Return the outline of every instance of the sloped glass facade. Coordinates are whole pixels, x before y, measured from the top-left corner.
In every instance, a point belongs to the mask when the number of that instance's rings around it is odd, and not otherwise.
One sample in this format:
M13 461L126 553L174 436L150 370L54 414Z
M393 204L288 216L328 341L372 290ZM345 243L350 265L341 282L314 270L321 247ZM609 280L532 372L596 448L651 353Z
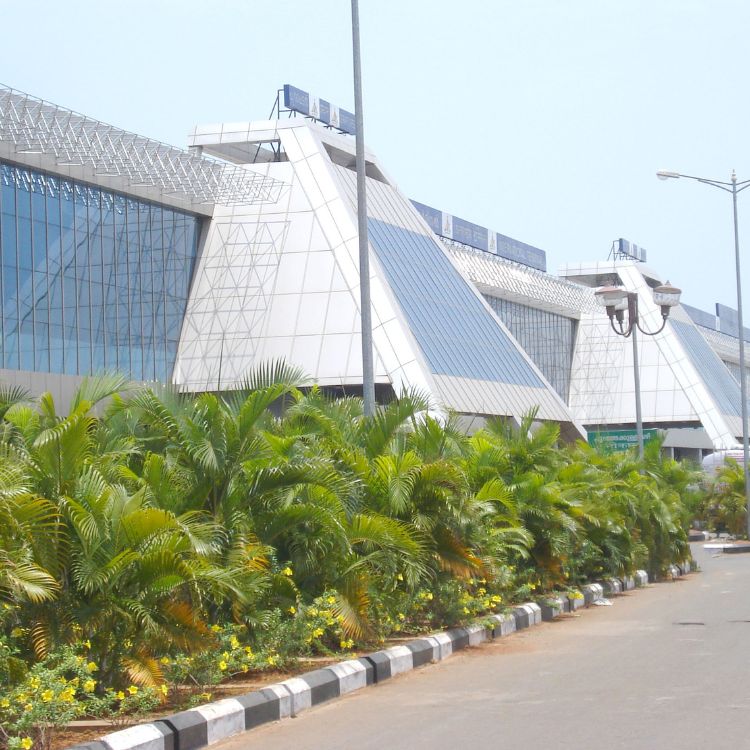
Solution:
M732 416L741 417L741 396L739 383L731 374L697 329L691 324L672 319L670 324L680 340L690 360L717 404L721 413Z
M574 319L489 295L483 295L492 308L531 358L563 400L567 402L569 394L571 372L577 322Z
M369 237L394 293L408 321L409 326L433 373L478 380L484 380L535 388L545 388L543 382L505 332L486 310L481 301L455 268L435 240L427 236L370 217L368 221Z
M200 220L193 215L72 180L0 162L0 366L8 369L83 375L108 370L119 371L137 380L169 381L172 373L196 255Z

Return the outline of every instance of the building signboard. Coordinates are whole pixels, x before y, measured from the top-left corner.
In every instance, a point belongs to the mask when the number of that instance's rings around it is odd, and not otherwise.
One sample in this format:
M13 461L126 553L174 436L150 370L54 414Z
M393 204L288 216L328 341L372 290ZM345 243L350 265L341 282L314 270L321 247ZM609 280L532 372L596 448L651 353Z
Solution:
M450 214L412 200L412 204L422 216L432 231L437 235L483 251L491 253L520 264L546 272L546 255L543 250L511 238Z
M348 134L355 134L355 119L354 114L338 107L325 100L319 98L286 83L283 88L284 100L284 107L289 110L300 113Z
M637 447L638 442L637 437L637 431L634 429L624 429L622 430L605 430L588 432L588 443L593 447L599 449L606 453L625 451ZM644 445L657 437L659 431L655 428L643 429Z
M620 238L617 242L618 251L619 255L641 262L646 262L647 258L647 254L646 250L623 238Z

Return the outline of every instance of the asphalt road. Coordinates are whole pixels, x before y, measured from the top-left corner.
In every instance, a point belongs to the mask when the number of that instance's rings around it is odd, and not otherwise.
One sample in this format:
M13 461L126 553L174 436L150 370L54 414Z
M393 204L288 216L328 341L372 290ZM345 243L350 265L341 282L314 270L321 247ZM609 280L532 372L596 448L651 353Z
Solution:
M308 711L295 718L268 725L219 743L220 750L416 749L545 748L671 750L750 748L750 554L714 557L697 543L693 552L703 571L680 581L655 585L614 599L612 607L594 607L474 649Z

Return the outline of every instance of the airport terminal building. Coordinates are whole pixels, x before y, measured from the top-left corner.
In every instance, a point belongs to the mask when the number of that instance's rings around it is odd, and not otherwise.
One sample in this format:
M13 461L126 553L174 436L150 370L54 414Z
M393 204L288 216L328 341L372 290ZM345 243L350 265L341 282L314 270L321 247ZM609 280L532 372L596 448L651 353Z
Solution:
M119 370L136 380L168 382L185 391L222 391L236 388L256 364L280 357L303 368L315 382L336 392L358 393L362 381L353 117L330 104L287 85L277 119L196 127L185 151L139 136L5 87L0 90L0 380L65 398L84 375L104 370ZM414 386L430 394L437 408L457 411L472 424L491 414L517 420L534 407L540 420L557 422L568 440L602 430L633 429L635 416L631 343L615 335L593 297L596 287L614 282L640 294L641 320L654 331L662 322L648 290L665 281L639 257L567 265L556 275L547 272L545 254L537 248L407 198L375 155L367 152L366 161L375 376L380 399ZM675 309L662 334L641 340L640 363L644 426L666 431L665 446L677 455L695 456L736 444L741 434L737 314L722 305L712 314L683 305Z

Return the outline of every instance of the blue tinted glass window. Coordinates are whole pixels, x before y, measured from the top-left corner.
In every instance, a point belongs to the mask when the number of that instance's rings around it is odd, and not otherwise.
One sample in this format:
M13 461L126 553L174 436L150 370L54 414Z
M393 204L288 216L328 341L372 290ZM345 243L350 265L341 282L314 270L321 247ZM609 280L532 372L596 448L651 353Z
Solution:
M576 330L576 321L560 315L488 295L483 295L493 310L541 371L564 401L568 399L572 361Z
M75 215L73 195L73 185L67 181L63 181L60 186L60 206L63 300L63 372L67 374L75 374L79 373L78 362L78 327L77 270L75 236Z
M61 214L59 182L55 177L47 177L46 206L47 234L47 265L49 296L49 340L50 372L63 372L64 326Z
M741 397L739 383L735 380L719 358L696 328L691 324L676 320L671 320L670 324L678 336L691 362L697 371L721 412L731 416L741 417Z
M32 173L31 196L32 224L32 243L33 335L34 365L31 369L48 372L50 363L49 354L49 274L47 252L46 187L46 180L43 174Z
M414 335L433 373L540 388L545 387L543 382L525 359L511 339L487 310L468 283L463 279L442 250L432 238L374 219L368 219L368 227L371 243Z
M18 288L17 293L19 312L19 352L21 369L34 370L34 321L33 298L33 259L30 173L25 170L18 170L18 178L16 187Z
M0 367L82 375L107 369L118 370L135 379L169 379L172 371L196 253L199 221L195 216L45 173L0 162Z

